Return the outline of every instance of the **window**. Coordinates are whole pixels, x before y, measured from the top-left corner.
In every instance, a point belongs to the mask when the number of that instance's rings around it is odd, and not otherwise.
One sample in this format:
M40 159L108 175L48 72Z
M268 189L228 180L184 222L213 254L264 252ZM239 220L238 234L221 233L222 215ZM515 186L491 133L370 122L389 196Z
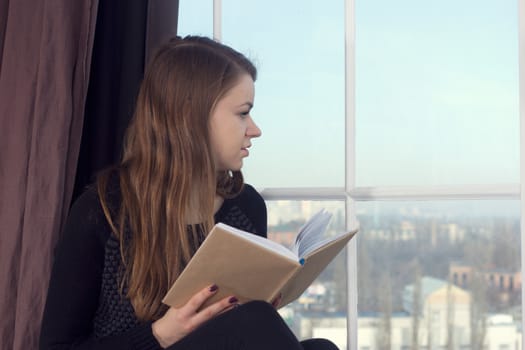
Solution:
M356 181L358 186L421 186L477 184L519 183L519 155L517 1L464 1L444 0L430 4L415 0L355 0L356 12Z
M325 1L304 0L282 1L278 0L254 1L222 0L222 39L245 53L255 61L259 70L253 116L263 131L263 138L254 141L254 156L246 160L244 169L248 179L262 188L305 187L344 187L345 120L344 71L344 22L342 1Z
M372 0L285 1L217 0L214 15L212 1L199 5L181 0L179 33L209 33L210 28L224 42L239 49L255 61L259 71L253 115L264 135L254 142L253 153L244 166L245 179L259 189L268 202L271 233L279 240L288 240L286 228L302 222L314 208L329 206L336 214L333 230L360 224L361 230L347 250L319 280L316 286L337 285L344 293L346 301L341 300L343 293L329 296L319 286L282 314L300 338L315 334L333 339L342 349L381 349L381 339L390 339L392 348L404 348L412 346L394 336L399 329L418 329L419 347L436 348L444 343L449 315L462 334L455 334L468 343L482 340L470 336L469 314L481 319L489 312L507 313L521 306L521 283L510 279L508 297L498 293L503 282L493 271L521 272L521 221L524 215L520 208L520 143L518 35L517 1L442 0L437 2ZM491 344L500 340L501 334L486 328L482 333ZM330 317L313 318L314 308L330 313ZM468 270L450 271L450 266L457 261ZM510 335L515 343L521 343L521 334L515 331ZM461 348L484 348L481 344L468 345L461 340ZM206 7L202 15L197 10L200 6ZM337 281L341 272L346 278Z
M181 0L179 3L179 10L177 34L181 36L190 35L188 34L213 37L213 1L205 0Z
M287 323L300 338L324 337L330 339L340 347L346 347L346 336L347 322L346 318L347 302L346 287L347 283L346 262L346 256L343 251L321 274L298 300L278 310ZM333 235L344 231L345 224L344 219L344 201L285 201L267 201L269 221L268 230L268 237L291 248L294 242L295 235L307 219L316 212L323 208L334 214L326 234Z

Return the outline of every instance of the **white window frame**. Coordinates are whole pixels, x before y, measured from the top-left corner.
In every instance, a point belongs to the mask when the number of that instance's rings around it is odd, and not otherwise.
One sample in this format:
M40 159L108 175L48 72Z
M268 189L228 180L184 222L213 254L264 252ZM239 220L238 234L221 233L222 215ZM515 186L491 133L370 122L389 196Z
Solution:
M345 143L345 187L329 188L310 187L304 188L267 188L260 191L265 200L340 200L345 201L346 213L346 225L348 229L355 227L357 221L355 215L355 205L356 201L421 200L463 200L467 199L486 200L502 199L507 200L520 200L521 267L525 266L525 206L521 204L525 202L525 43L525 0L518 0L519 83L520 143L520 184L500 184L444 186L355 187L355 35L355 0L344 0L345 4L344 26L345 30ZM352 240L348 247L349 254L347 254L348 289L347 349L352 350L358 350L357 273L357 251L356 240ZM213 38L220 41L222 37L222 0L213 0ZM525 324L525 307L522 308L522 323ZM522 306L525 300L525 288L522 288ZM521 268L522 280L525 280L524 268ZM522 350L525 350L525 341L522 341Z

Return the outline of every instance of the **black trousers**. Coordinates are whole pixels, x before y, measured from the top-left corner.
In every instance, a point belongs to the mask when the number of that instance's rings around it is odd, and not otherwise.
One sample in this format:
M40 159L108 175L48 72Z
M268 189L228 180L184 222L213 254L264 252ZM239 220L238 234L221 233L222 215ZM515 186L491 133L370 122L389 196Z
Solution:
M269 303L258 301L253 301L235 308L209 321L170 347L169 350L202 350L296 350L339 350L333 343L325 339L312 339L299 342L295 336L274 308Z

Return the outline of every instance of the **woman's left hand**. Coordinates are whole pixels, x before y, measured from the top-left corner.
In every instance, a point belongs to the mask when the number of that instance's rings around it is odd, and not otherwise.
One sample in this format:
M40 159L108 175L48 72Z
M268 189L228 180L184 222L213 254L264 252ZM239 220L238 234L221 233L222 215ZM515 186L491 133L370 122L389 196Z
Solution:
M205 322L218 315L236 306L238 301L236 297L230 296L222 299L201 310L200 309L204 302L216 293L218 288L215 284L203 289L190 298L186 304L178 308L170 307L163 317L152 323L152 332L162 348L167 348L184 337Z
M279 294L271 303L272 306L277 309L279 306L282 300L282 295L280 292Z

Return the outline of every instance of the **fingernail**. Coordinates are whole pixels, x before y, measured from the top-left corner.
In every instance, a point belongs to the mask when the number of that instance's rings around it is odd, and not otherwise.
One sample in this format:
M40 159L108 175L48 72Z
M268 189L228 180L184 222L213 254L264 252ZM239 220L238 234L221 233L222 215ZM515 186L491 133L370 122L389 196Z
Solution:
M209 291L212 292L216 291L218 288L219 287L215 284L214 283L211 287L210 285Z
M238 302L238 300L235 296L231 296L233 297L230 297L229 302L230 303L232 304Z

